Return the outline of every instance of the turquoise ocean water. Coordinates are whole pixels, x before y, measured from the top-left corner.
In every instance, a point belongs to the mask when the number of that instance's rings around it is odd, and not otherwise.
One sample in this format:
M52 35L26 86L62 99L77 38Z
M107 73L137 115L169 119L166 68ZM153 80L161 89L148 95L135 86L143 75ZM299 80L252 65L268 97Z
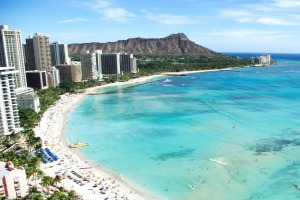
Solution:
M193 74L181 77L168 77L145 84L132 87L107 89L105 94L88 96L71 112L66 130L69 140L74 140L73 132L78 131L79 139L89 143L88 147L80 149L86 156L111 170L122 174L125 178L164 199L175 200L187 199L192 200L207 199L218 200L265 199L300 199L300 192L295 185L300 185L300 55L276 55L277 65L269 67L256 67L236 69L229 71L212 72ZM211 160L222 161L224 165L218 163Z

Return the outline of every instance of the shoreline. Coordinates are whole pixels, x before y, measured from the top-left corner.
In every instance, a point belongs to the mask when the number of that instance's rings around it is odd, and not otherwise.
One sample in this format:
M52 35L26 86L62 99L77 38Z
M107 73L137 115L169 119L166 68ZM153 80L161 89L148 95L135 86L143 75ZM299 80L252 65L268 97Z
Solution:
M69 172L73 170L86 177L91 181L82 186L72 181L74 180L67 178L63 179L61 185L68 190L73 189L80 195L82 199L103 199L107 197L118 199L138 199L143 200L162 199L132 183L128 180L125 180L121 175L106 168L92 160L76 149L69 148L69 142L65 132L67 124L66 120L67 120L70 113L84 98L87 95L94 93L97 89L102 88L116 86L121 86L133 84L137 85L149 82L149 80L170 75L197 73L230 70L235 68L228 68L224 69L191 71L164 73L133 79L126 82L119 82L88 88L84 93L78 94L62 94L60 99L44 113L39 125L34 128L35 135L41 137L43 144L43 148L47 147L59 157L59 161L52 163L42 164L41 169L48 175L55 176L58 171L68 171L69 174L75 178L72 173ZM93 187L99 182L100 187L104 185L108 188L105 194L101 194L101 190L99 193L99 187ZM51 145L55 146L46 146Z

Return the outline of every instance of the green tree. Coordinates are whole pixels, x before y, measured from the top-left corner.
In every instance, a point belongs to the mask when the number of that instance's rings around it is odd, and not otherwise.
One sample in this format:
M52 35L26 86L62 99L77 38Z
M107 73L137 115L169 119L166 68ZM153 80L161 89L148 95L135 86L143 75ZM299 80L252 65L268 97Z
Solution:
M37 180L43 178L41 177L45 176L45 173L40 169L36 166L32 166L32 172L31 170L32 174L32 180L33 180L35 181L35 185L37 185Z
M62 180L60 176L58 175L56 175L53 180L52 185L54 185L61 182Z
M76 90L75 83L74 83L70 81L62 81L61 83L60 81L59 88L60 88L66 91L66 92L70 92L74 93Z
M68 193L68 200L77 200L78 198L77 194L76 193L74 190L70 190Z
M41 182L42 186L47 188L48 191L47 192L49 195L49 186L51 186L53 182L53 178L50 176L46 176L48 175L42 177Z
M44 200L44 198L41 193L37 190L37 188L33 186L34 187L29 187L28 191L28 195L23 199L27 200Z
M34 128L37 125L41 118L40 114L35 112L33 109L29 108L25 108L19 107L19 112L21 128L22 127L26 129L30 128Z
M57 190L55 190L53 194L48 198L46 199L49 200L67 200L68 198L67 194L64 192Z
M41 193L30 193L23 199L26 200L44 200L45 199Z

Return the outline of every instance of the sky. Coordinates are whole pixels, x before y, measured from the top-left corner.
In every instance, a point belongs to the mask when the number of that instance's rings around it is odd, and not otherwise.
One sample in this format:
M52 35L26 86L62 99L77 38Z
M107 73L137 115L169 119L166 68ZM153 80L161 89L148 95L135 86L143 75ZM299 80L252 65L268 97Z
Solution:
M182 0L59 0L0 0L0 24L8 25L10 29L21 30L23 40L34 33L42 33L50 37L50 42L58 41L62 43L111 42L139 37L144 38L160 38L176 33L183 33L194 42L217 52L250 52L273 53L300 53L300 0Z

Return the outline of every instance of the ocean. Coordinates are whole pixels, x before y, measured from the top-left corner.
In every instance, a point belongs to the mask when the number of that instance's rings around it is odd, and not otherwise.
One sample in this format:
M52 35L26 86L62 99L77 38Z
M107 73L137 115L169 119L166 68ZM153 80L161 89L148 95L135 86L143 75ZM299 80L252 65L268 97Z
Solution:
M68 140L74 141L74 135L76 131L80 140L87 142L89 146L79 150L86 156L111 170L120 174L127 180L164 199L173 200L181 200L185 199L194 200L204 199L215 200L234 200L249 199L253 200L300 199L300 120L300 54L271 54L272 58L278 63L269 67L250 67L224 71L189 74L185 76L173 77L167 77L144 84L135 86L105 89L104 94L87 96L70 114L66 131ZM242 57L256 56L256 54L245 54L229 53Z

